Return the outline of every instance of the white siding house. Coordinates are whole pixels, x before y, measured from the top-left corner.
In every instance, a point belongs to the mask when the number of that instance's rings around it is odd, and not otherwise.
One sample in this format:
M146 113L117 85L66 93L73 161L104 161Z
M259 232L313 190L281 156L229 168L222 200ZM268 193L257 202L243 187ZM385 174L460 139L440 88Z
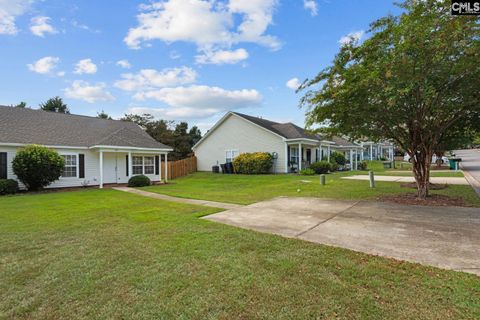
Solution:
M51 184L48 188L95 186L103 187L104 184L116 184L128 182L129 178L135 175L144 174L154 181L162 181L160 166L162 162L162 155L167 160L167 154L171 148L156 141L147 134L136 124L128 122L65 114L61 114L37 110L0 106L0 179L17 179L12 168L12 162L18 150L27 145L32 144L43 145L55 150L65 158L66 164L62 176L56 181ZM20 182L20 188L24 187Z

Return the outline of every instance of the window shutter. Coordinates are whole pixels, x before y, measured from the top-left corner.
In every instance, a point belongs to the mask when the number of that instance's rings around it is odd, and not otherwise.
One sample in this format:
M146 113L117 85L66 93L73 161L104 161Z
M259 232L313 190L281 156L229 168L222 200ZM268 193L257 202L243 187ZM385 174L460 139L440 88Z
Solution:
M128 178L129 174L129 157L130 156L126 155L126 175Z
M156 156L155 157L155 175L159 175L159 164L160 160L158 155Z
M0 179L7 179L7 153L5 152L1 152L0 155Z
M287 149L287 154L288 164L290 164L290 155L291 151L290 150L290 146L288 146Z
M79 154L79 178L85 178L85 155L83 154Z

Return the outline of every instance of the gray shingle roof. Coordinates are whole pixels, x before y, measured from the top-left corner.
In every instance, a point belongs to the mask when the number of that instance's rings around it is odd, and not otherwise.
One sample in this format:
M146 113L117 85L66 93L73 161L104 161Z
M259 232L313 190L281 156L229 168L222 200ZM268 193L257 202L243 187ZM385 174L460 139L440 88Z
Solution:
M332 136L329 140L335 143L336 146L341 147L355 147L359 148L361 146L359 145L341 137L336 136Z
M129 147L163 149L171 149L171 148L155 140L147 134L144 130L134 123L130 122L115 120L108 120L85 116L56 113L26 108L17 108L4 106L0 106L0 142L7 143L32 144L37 144L55 146L68 146L89 147L97 145L123 147Z
M309 133L304 129L292 123L279 123L271 121L261 118L251 116L236 112L232 112L235 114L258 125L279 135L287 139L307 139L320 140L317 136Z

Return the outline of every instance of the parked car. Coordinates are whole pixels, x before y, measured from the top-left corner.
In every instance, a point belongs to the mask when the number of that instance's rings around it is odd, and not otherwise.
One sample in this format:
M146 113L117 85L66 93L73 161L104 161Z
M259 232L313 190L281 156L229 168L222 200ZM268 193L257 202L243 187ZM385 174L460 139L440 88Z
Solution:
M403 160L407 162L411 162L411 157L407 154L405 154L403 158ZM441 158L442 164L448 164L448 158L446 156L442 156ZM432 163L437 163L437 157L438 156L434 155L432 157Z

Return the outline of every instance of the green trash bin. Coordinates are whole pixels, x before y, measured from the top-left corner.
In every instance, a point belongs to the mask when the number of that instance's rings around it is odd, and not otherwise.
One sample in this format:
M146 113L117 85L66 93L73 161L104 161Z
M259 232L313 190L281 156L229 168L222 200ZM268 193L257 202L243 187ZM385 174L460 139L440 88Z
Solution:
M458 170L459 168L459 162L463 160L460 158L450 158L449 161L449 166L451 170Z

